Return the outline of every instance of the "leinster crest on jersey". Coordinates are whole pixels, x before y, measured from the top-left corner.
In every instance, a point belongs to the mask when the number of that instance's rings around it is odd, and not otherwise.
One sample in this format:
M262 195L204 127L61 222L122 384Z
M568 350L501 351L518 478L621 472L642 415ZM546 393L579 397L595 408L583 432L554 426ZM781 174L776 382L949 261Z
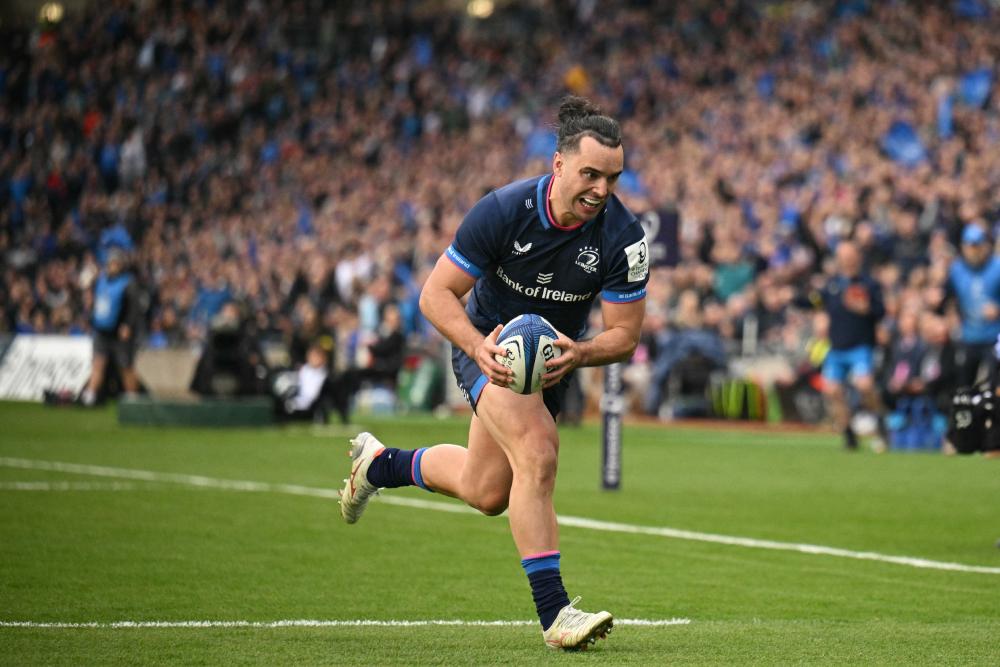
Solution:
M600 259L597 248L592 246L583 246L580 250L576 259L575 264L589 274L597 271L599 267Z

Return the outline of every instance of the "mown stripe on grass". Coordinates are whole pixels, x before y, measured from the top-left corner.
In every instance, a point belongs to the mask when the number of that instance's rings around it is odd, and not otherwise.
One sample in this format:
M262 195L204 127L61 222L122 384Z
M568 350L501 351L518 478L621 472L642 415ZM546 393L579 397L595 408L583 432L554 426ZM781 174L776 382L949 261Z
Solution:
M859 551L819 545L784 542L676 529L667 527L647 526L604 521L574 516L558 515L559 525L599 531L646 535L759 549L775 550L879 562L916 568L969 573L1000 575L1000 567L981 566L911 557ZM166 482L205 488L251 492L267 492L335 499L339 499L339 490L288 484L222 479L202 476L40 460L0 457L0 466L23 469L41 470L154 482ZM469 507L455 503L388 496L381 496L380 501L386 504L453 513L477 513Z

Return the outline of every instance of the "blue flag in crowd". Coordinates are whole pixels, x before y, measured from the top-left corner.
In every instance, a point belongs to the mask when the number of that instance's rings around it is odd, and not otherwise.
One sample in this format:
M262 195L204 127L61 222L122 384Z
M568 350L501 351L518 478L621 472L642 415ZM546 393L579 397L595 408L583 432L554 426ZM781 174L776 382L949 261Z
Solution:
M882 142L882 147L885 153L894 161L907 166L914 166L926 159L927 151L912 124L902 121L895 121L883 137Z

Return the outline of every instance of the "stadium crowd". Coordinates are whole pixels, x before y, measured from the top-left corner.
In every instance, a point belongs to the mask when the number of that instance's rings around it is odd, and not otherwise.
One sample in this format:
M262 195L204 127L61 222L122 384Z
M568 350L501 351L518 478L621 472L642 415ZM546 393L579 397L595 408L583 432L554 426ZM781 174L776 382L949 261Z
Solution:
M677 334L697 330L705 356L751 350L791 358L783 383L814 370L828 325L814 300L832 272L836 244L851 238L883 291L886 315L878 328L888 391L925 391L927 382L893 376L893 361L905 352L918 376L923 356L959 338L960 318L947 304L949 273L968 225L979 225L988 244L1000 215L1000 115L993 87L1000 44L1000 19L986 2L761 2L499 3L487 19L429 2L202 1L92 3L83 15L33 30L8 29L0 59L0 227L2 332L84 333L90 331L91 287L109 245L124 247L148 295L147 345L181 345L202 340L223 303L236 300L263 338L283 339L303 364L310 337L326 335L342 343L333 353L341 369L360 364L389 304L397 306L403 333L413 345L438 343L416 306L420 285L472 204L489 188L550 169L554 102L568 92L587 95L622 121L629 157L618 193L634 211L677 215L679 263L656 268L650 278L645 340L636 358L645 382L662 383Z

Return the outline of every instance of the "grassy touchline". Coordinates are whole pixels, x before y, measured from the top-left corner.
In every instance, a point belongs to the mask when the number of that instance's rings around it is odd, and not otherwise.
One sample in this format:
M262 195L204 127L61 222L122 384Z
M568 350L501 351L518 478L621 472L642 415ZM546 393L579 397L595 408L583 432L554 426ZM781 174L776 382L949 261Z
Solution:
M910 556L897 556L868 551L864 552L820 545L776 541L675 529L667 527L645 526L561 515L557 517L560 525L599 531L647 535L752 548L787 551L811 555L820 555L881 562L918 568L984 574L1000 574L1000 567L980 566L938 561ZM267 492L326 498L337 498L339 491L291 484L276 484L245 480L229 480L196 475L129 469L62 462L0 457L0 467L10 467L159 482L167 482L196 487L249 492ZM400 497L382 497L380 501L390 504L415 508L456 513L476 513L472 509L460 504Z

